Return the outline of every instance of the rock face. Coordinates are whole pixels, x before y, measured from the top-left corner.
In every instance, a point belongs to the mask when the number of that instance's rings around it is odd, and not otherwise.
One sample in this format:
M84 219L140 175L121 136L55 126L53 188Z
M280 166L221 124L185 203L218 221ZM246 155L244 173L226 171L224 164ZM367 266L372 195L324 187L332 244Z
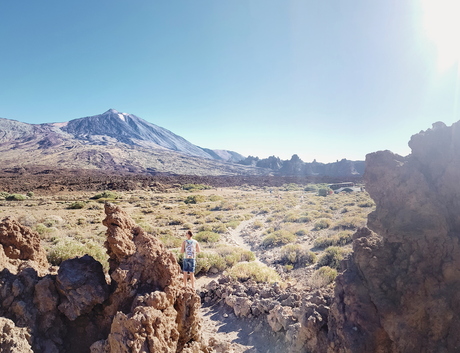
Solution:
M35 353L130 352L209 352L207 346L201 341L200 330L201 320L198 314L201 299L191 288L182 286L179 266L174 258L156 238L148 235L119 207L107 204L104 224L108 227L106 244L110 259L111 284L107 284L101 264L88 255L64 261L56 274L46 273L44 269L46 258L33 232L11 219L4 220L0 225L0 264L5 266L0 273L0 318L0 352L29 352L32 348Z
M367 155L366 188L376 203L376 210L369 216L368 227L361 230L354 235L354 253L346 264L347 270L337 278L334 301L329 317L328 352L406 352L456 352L460 350L460 246L460 186L460 121L448 128L442 123L433 124L433 128L412 137L409 144L413 153L405 158L385 151Z
M32 266L41 270L45 270L50 266L47 260L45 251L40 246L40 238L38 233L22 225L11 217L7 217L0 222L0 246L0 266L4 266L1 268L16 268L14 267L22 262L17 260L30 261Z

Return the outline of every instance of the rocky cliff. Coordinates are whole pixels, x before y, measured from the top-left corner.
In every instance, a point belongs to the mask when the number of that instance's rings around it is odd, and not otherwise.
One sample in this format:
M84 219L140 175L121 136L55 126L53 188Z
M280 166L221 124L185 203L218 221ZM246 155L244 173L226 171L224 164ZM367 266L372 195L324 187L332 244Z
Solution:
M433 128L413 136L409 144L413 152L405 158L387 151L368 154L366 162L367 167L365 175L366 188L376 203L376 210L368 217L368 228L362 229L354 235L354 253L345 265L346 269L337 279L334 299L329 316L328 339L328 352L360 353L365 352L403 352L407 353L434 352L459 352L460 345L460 237L460 125L460 121L447 128L443 123L434 123ZM318 351L326 352L326 347L321 347Z
M107 227L106 247L110 258L110 280L108 284L101 264L88 255L64 261L58 269L50 268L43 251L40 247L38 234L10 219L3 220L0 224L0 276L0 321L0 352L57 352L75 353L90 352L94 353L137 352L208 352L206 345L201 341L199 316L200 298L191 288L183 286L178 265L175 259L156 238L148 235L123 211L118 207L108 204L105 209L106 215L104 223Z

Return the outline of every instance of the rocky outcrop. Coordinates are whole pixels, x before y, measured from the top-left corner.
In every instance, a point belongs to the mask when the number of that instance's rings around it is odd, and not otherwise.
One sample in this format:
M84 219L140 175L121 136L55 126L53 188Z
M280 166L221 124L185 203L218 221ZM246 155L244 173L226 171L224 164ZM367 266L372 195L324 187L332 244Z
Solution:
M432 352L457 352L460 348L460 294L460 189L458 183L460 179L460 121L448 128L442 123L433 124L433 128L412 137L409 144L413 153L405 158L386 151L369 154L366 161L366 188L376 203L376 210L369 216L368 227L360 230L354 235L353 254L346 264L346 271L337 278L334 300L329 317L328 351L353 353L368 352L403 352L407 353ZM318 351L326 352L326 346Z
M180 352L188 345L201 342L199 317L200 297L189 287L184 287L180 275L180 269L172 253L167 252L159 240L146 234L121 208L107 203L105 210L107 217L102 223L108 227L106 246L108 250L113 291L103 311L104 325L110 325L110 332L107 339L92 346L91 353L102 352Z
M0 274L0 316L10 320L0 322L0 350L6 352L29 352L31 347L35 353L63 353L102 352L107 353L130 352L180 352L189 353L210 352L200 335L201 320L199 316L200 298L191 288L183 286L179 266L173 255L164 248L160 241L144 232L126 213L116 206L107 204L105 210L107 216L103 223L107 226L106 248L110 257L110 274L111 282L107 284L102 265L91 257L87 255L62 262L56 274L44 273L43 251L35 238L35 234L25 227L19 227L14 220L9 219L1 223L0 265L5 265ZM15 344L9 337L9 333L18 338Z
M332 297L332 292L330 288L324 288L320 291L300 291L293 287L282 288L278 283L257 283L252 280L242 283L223 275L218 281L211 281L201 292L201 296L205 305L220 303L230 307L238 320L249 320L251 326L257 328L260 334L268 332L271 339L275 338L275 343L277 351L289 353L299 353L308 352L320 346L324 347L327 341L326 337L329 308Z
M45 251L40 245L40 238L38 233L22 225L17 221L10 217L5 217L0 223L0 268L8 268L13 271L20 265L24 266L28 265L35 268L40 271L46 271L50 265L47 260Z

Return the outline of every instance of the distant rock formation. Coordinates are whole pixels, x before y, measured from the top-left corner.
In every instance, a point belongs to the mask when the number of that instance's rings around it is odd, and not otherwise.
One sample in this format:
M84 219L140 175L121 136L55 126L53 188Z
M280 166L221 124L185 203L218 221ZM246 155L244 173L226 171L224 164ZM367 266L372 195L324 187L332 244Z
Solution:
M329 347L320 347L317 352L352 353L377 352L385 353L456 352L460 350L460 238L460 121L448 128L442 123L433 124L433 128L413 136L409 144L413 152L405 158L387 151L378 152L367 155L365 179L367 190L376 203L376 210L369 216L368 227L360 230L354 235L353 254L346 264L346 271L336 279L335 298L330 311L328 327Z
M365 166L365 161L352 161L344 159L333 163L320 163L315 160L311 163L303 162L297 154L294 154L290 160L281 160L279 157L271 156L265 159L260 159L257 157L250 156L239 162L240 164L253 166L268 169L272 171L274 175L281 176L295 176L299 177L310 176L326 176L334 178L353 178L360 177L364 174Z
M107 284L101 264L88 255L64 261L55 274L43 270L47 264L42 261L44 252L36 242L36 234L25 227L20 227L13 219L5 219L0 225L0 265L4 265L0 275L0 318L0 351L9 352L63 353L75 353L90 352L94 353L143 352L196 353L209 351L200 334L201 319L198 315L200 297L189 287L183 287L179 266L173 255L164 248L160 241L144 232L126 213L116 206L107 204L104 224L108 227L106 245L110 258L110 269L111 283Z

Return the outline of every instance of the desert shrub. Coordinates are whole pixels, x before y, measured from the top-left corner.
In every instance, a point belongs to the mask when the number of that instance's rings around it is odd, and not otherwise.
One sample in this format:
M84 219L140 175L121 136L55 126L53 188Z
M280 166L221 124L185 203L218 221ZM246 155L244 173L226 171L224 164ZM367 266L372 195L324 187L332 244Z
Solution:
M52 264L57 266L61 264L62 261L73 258L82 256L86 254L91 256L102 264L105 270L109 269L108 268L108 256L105 248L99 244L92 242L88 242L84 244L72 239L65 239L59 241L47 251L47 255L48 261Z
M34 192L29 191L29 192L26 193L26 196L29 198L33 198L34 196Z
M10 194L7 192L0 192L0 200L5 200Z
M286 230L277 230L268 235L264 238L262 242L262 246L267 247L284 245L290 243L295 242L296 238L294 234Z
M10 194L5 197L5 200L10 201L22 201L27 199L27 197L26 195L18 194Z
M218 201L222 201L225 199L221 196L217 195L212 194L214 195L210 195L208 198L208 200L214 202Z
M335 223L333 228L336 229L355 229L359 227L360 226L364 226L366 219L365 217L344 217Z
M175 217L171 219L170 219L168 223L170 224L168 225L180 225L184 222L183 221L181 218Z
M324 253L320 258L318 262L319 267L320 266L328 266L332 268L334 268L338 270L340 269L340 263L344 258L350 251L346 249L339 247L333 246L329 246L331 247L326 248Z
M200 231L202 232L198 232L195 236L195 238L198 242L213 243L218 242L220 239L220 235L217 233L210 231Z
M163 234L159 236L159 238L160 240L167 249L168 247L168 249L181 247L183 240L183 239L177 237L171 234Z
M216 233L220 233L221 234L226 232L227 230L227 226L225 224L219 223L221 224L217 224L212 227L212 231Z
M314 245L315 247L320 248L326 248L330 246L343 246L352 242L352 235L353 233L349 231L342 231L331 236L323 237L319 237L315 240Z
M239 262L248 261L255 261L255 256L253 252L249 250L242 249L241 247L237 247L221 244L214 249L222 258L224 258L228 268Z
M375 206L375 204L371 201L368 201L360 203L357 205L362 208L371 207Z
M89 210L102 210L103 208L103 206L94 202L89 202L86 209Z
M240 262L227 271L227 274L231 277L240 281L245 281L251 279L257 282L263 283L267 283L280 282L281 280L280 276L276 271L261 263L257 262Z
M333 193L332 189L326 187L322 187L318 189L317 195L320 196L324 196L324 197L329 195L329 194Z
M314 226L314 230L319 230L329 228L330 224L331 226L331 221L328 219L323 218L316 222Z
M289 244L281 247L281 260L282 264L301 265L311 264L316 262L316 254L308 250L303 248L297 244Z
M308 184L304 189L304 191L309 192L316 192L318 191L318 187L316 185L312 184Z
M183 190L191 191L198 190L202 190L211 189L211 186L202 184L184 184L182 187Z
M225 224L226 228L230 228L235 229L239 226L240 222L241 221L234 220L232 221L230 221Z
M90 198L92 199L99 200L103 199L104 200L114 200L119 198L119 196L116 192L110 191L104 191L101 193L97 194Z
M205 201L205 197L202 195L189 195L191 196L187 196L187 197L184 201L185 204L195 204L200 203Z
M67 206L67 209L83 209L86 205L86 203L82 201L78 201L74 202Z
M285 191L294 191L301 190L302 186L295 183L288 183L290 184L286 184L282 185L281 189Z
M184 223L183 225L182 223L182 228L185 229L189 230L193 228L193 225L189 223Z
M337 270L332 268L328 266L323 266L314 272L309 281L310 286L314 288L320 288L325 286L333 282L337 275Z
M253 229L258 229L262 228L264 224L262 224L264 223L258 220L257 220L255 221L254 221L253 225Z
M42 222L45 226L50 227L57 225L61 225L65 222L64 221L60 216L54 215L49 215Z
M37 219L31 214L26 214L18 217L18 219L19 223L30 228L36 225L37 223Z
M309 233L308 232L306 229L302 228L300 229L298 229L295 233L296 236L303 236Z
M42 223L37 223L35 227L35 231L36 231L41 235L45 235L46 233L50 233L54 231L55 229L56 228L52 228L48 227Z
M195 274L201 273L206 273L213 267L222 272L226 267L225 260L220 256L216 253L210 252L201 252L197 254Z
M212 232L213 230L213 226L209 224L204 224L199 227L198 226L198 231L201 232Z

